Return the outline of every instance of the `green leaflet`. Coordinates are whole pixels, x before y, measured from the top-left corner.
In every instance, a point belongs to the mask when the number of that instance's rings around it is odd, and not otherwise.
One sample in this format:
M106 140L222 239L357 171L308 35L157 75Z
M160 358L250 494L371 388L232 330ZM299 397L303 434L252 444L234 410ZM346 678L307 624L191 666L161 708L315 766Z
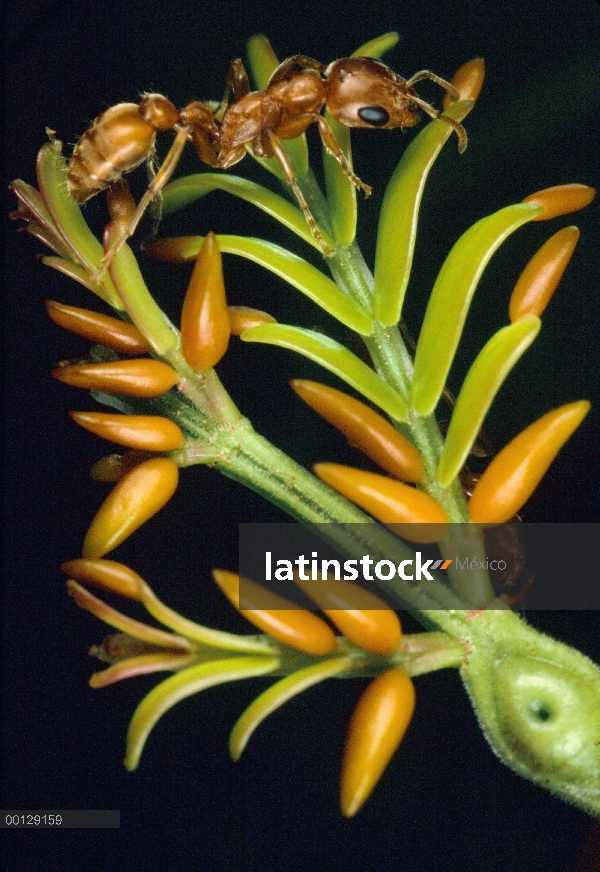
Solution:
M69 259L62 257L50 255L42 257L42 263L62 273L85 287L92 292L97 293L98 286L93 283L88 272L80 265ZM118 308L123 309L121 303Z
M37 161L37 176L40 192L56 229L70 256L88 272L93 273L97 270L104 253L100 243L92 233L84 220L80 207L68 191L66 180L67 167L58 144L47 142L39 151ZM97 294L117 309L123 309L108 277L104 275L102 284L94 285Z
M124 244L114 256L109 269L110 275L122 303L120 308L125 308L132 321L150 343L157 354L163 355L174 348L178 341L178 335L169 323L147 288L134 255L128 245ZM105 241L108 248L113 240L119 237L121 230L117 224L109 224Z
M465 232L455 244L446 259L435 282L425 316L416 351L413 381L411 389L411 404L420 415L429 415L434 409L441 396L460 338L471 300L484 269L494 252L512 232L541 213L541 207L528 204L516 204L505 208L479 221Z
M536 337L541 326L541 320L534 315L498 330L480 352L469 370L457 399L441 456L436 478L443 487L448 487L457 476L464 464L490 406L509 372Z
M136 639L143 641L151 645L166 648L175 651L187 653L193 651L193 645L187 640L155 627L150 626L121 613L97 598L86 589L70 578L67 582L67 590L79 607L84 609L99 618L109 626Z
M269 40L263 35L255 35L247 42L247 49L249 65L256 87L260 90L265 90L271 77L279 63L277 56L270 44ZM285 141L283 145L294 166L297 175L300 179L308 172L309 166L308 148L305 135L301 135L292 140ZM285 184L285 179L278 162L274 158L266 159L254 157L260 164Z
M268 39L263 34L258 34L251 37L248 41L246 46L250 70L255 84L258 89L265 89L271 76L279 64L278 59Z
M222 190L251 203L278 221L320 251L320 247L315 241L300 209L283 197L256 183L238 176L213 173L200 173L181 178L167 185L163 192L163 213L168 214L185 207L215 190ZM324 237L329 244L334 244L324 229Z
M338 245L346 247L352 244L356 235L357 215L357 193L355 185L346 176L337 160L323 148L323 157L325 184L333 234ZM379 58L397 44L399 37L397 32L390 32L373 39L364 44L350 56L355 57L370 57ZM342 150L351 165L352 161L350 129L338 123L327 114L325 115Z
M151 731L160 718L164 714L178 702L209 687L228 682L253 677L271 672L278 667L279 662L276 658L243 656L224 659L200 664L184 669L163 681L147 694L136 709L129 726L127 737L127 749L125 759L125 767L130 771L136 769L144 746Z
M17 199L20 208L9 216L16 219L21 217L28 222L28 231L63 258L68 258L70 254L53 219L48 210L40 193L30 185L21 180L15 180L8 186Z
M374 315L376 319L388 326L395 324L400 320L403 302L410 275L415 243L419 210L424 187L430 170L442 147L453 132L452 128L443 122L433 121L424 128L406 149L387 186L380 214L375 263ZM460 122L469 113L474 101L466 100L453 104L444 114Z
M406 415L406 405L403 399L369 367L342 345L325 335L301 328L282 324L263 324L246 331L240 336L243 341L271 344L293 350L312 360L335 374L398 421L404 420Z
M269 637L259 636L241 636L202 626L182 616L161 602L147 584L140 585L140 597L146 609L156 620L187 639L191 640L202 645L227 651L235 651L239 653L266 655L273 655L278 651L270 642Z
M385 33L365 43L352 53L351 57L367 57L380 58L388 51L394 48L397 44L400 38L398 32L394 31Z
M329 207L329 215L332 231L337 244L343 247L351 245L356 235L357 217L357 194L356 187L345 174L337 160L323 146L323 163L326 193ZM331 118L327 112L326 118L344 154L352 166L352 159L350 129Z
M293 673L277 682L257 697L243 713L234 726L230 736L229 748L232 759L237 761L240 757L254 731L268 716L291 699L319 682L352 668L352 659L348 657L339 657L318 662L310 666Z
M245 257L274 273L300 291L343 324L361 335L369 335L372 330L372 321L370 316L361 306L345 293L328 277L306 261L282 247L261 239L231 235L216 235L221 252L234 254ZM204 237L198 237L181 254L187 258L197 257Z

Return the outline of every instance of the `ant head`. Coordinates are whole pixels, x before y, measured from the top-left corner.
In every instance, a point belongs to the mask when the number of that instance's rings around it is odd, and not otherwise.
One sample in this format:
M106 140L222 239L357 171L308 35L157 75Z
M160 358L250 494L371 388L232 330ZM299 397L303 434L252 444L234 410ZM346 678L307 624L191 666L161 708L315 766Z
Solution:
M382 63L373 59L360 57L336 60L325 71L327 82L327 108L334 119L348 127L383 128L412 127L419 122L419 111L411 99L413 92L403 79Z

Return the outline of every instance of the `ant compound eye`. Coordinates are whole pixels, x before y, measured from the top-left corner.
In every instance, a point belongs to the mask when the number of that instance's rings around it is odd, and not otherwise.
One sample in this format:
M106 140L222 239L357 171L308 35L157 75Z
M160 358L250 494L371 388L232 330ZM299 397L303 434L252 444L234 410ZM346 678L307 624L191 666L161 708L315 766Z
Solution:
M382 106L366 106L358 110L358 115L362 121L375 127L383 127L390 121L390 115Z

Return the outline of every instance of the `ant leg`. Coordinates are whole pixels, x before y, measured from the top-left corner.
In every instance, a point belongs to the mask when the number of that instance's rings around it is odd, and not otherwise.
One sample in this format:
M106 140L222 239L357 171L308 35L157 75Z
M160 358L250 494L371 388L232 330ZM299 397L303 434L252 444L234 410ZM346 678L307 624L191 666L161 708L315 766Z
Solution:
M410 78L405 83L407 87L412 87L417 82L426 79L430 80L442 87L447 92L454 102L458 101L460 99L460 95L458 91L451 83L428 70L423 70L416 73Z
M443 121L453 128L457 135L459 140L458 151L462 154L465 150L467 146L468 140L467 134L463 126L458 121L440 113L429 104L412 93L408 98L410 102L417 105L427 114L434 119Z
M340 146L331 127L325 118L319 114L315 114L314 119L318 125L319 131L323 144L328 152L338 161L344 173L355 186L363 191L367 197L372 193L371 187L362 182L353 171L352 167L346 156Z
M157 196L168 181L177 166L182 152L191 135L187 126L179 129L176 137L166 157L139 203L132 219L105 253L97 271L91 277L93 282L99 283L101 276L109 267L115 255L123 245L134 233L143 215L151 201Z
M250 92L250 88L249 77L241 59L237 58L231 62L226 77L224 95L219 105L215 111L214 116L217 120L221 121L223 116L231 102L237 100L246 95Z
M295 55L283 61L275 70L269 79L268 86L269 87L285 79L290 71L296 68L299 70L312 69L322 73L326 69L325 65L318 61L303 55Z
M296 177L293 166L279 139L271 130L266 131L271 150L279 164L287 182L293 191L310 229L313 237L321 249L324 255L329 255L333 253L331 248L325 241L311 212L303 193L297 183Z
M151 238L155 237L158 231L159 226L162 219L162 196L159 191L151 203L152 228L150 232ZM151 185L156 177L157 167L157 155L154 146L149 152L145 162L148 180L148 184Z

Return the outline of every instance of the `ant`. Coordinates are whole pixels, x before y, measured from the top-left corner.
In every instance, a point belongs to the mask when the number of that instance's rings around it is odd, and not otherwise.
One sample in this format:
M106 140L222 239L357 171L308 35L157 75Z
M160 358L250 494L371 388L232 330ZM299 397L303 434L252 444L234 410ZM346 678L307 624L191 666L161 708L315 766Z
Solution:
M325 254L331 253L317 226L297 181L293 166L280 142L301 136L311 124L316 123L325 149L337 160L352 183L369 195L372 191L354 173L329 124L321 112L325 106L333 119L348 127L381 128L411 127L418 123L420 107L434 118L440 117L454 128L459 138L459 151L463 152L467 144L466 132L458 122L443 116L417 96L412 86L416 82L428 78L440 85L456 100L460 96L452 85L429 71L420 71L408 80L404 80L381 62L370 58L346 58L335 61L327 66L301 54L286 59L277 67L263 91L250 92L248 77L241 60L232 61L227 79L225 100L232 91L233 101L224 111L219 130L219 167L226 169L243 159L247 145L257 157L275 157L302 210L313 235Z
M158 196L175 169L186 143L191 141L200 159L211 166L217 166L218 157L215 145L218 138L218 132L211 109L205 104L195 100L179 111L164 95L153 93L144 94L140 104L124 103L113 106L97 118L77 142L68 165L67 176L68 189L78 203L82 204L96 194L119 183L123 175L145 162L151 179L147 190L126 227L105 254L96 276L100 276L109 266L114 256L128 238L133 235L147 207ZM174 129L177 135L158 172L154 171L156 133Z
M420 109L450 125L457 132L460 153L467 147L467 134L460 123L439 113L415 94L414 84L427 78L444 88L455 101L459 98L457 90L448 82L425 69L405 80L379 61L362 57L338 59L327 66L303 55L296 55L282 62L274 72L264 90L251 92L248 76L241 60L235 60L230 64L224 98L214 111L205 103L192 102L179 112L165 96L147 93L139 104L118 104L97 118L76 145L69 164L67 180L70 191L81 204L145 161L151 169L155 155L154 146L157 132L173 129L178 135L128 225L106 253L100 267L100 273L108 267L114 255L135 230L147 206L160 192L174 171L186 142L191 141L202 161L212 167L226 169L243 159L248 146L256 157L275 157L303 212L313 236L325 255L332 253L323 238L298 183L293 166L280 141L297 138L316 122L324 146L339 163L349 180L368 195L372 190L355 175L329 124L321 112L325 107L335 120L346 126L379 129L415 126L418 122Z

